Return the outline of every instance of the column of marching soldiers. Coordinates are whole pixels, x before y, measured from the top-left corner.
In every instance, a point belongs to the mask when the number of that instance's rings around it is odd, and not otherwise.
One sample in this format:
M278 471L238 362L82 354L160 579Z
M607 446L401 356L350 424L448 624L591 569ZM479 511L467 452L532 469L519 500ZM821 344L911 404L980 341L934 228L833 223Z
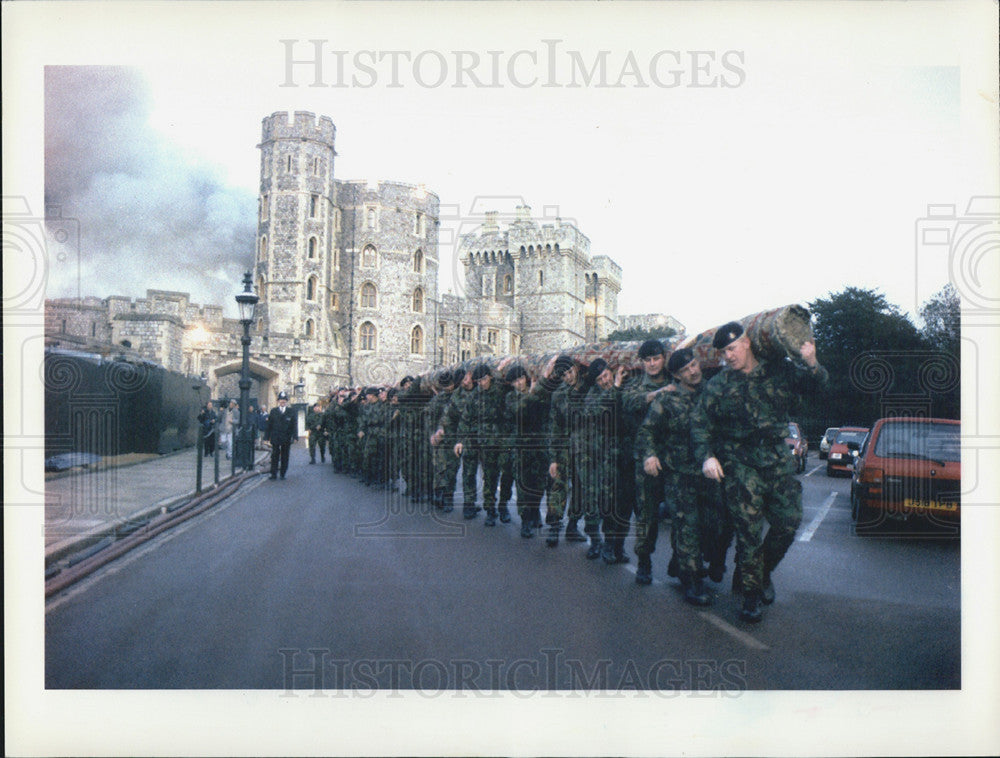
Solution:
M585 365L566 354L553 358L534 377L516 358L494 363L472 361L428 377L404 377L395 387L339 388L307 414L311 463L318 449L323 463L327 446L335 472L358 477L368 487L392 489L415 504L428 503L427 512L452 512L457 491L465 520L485 512L485 527L512 522L510 499L515 495L521 538L531 538L544 529L546 546L587 541L586 558L611 565L630 561L623 548L634 514L638 585L652 584L652 562L661 519L671 521L669 576L679 578L685 601L696 606L710 605L713 597L704 580L721 583L726 571L726 556L734 535L734 522L719 482L704 474L693 441L704 381L700 364L688 347L667 354L661 341L648 340L637 351L642 370L633 376L625 366L611 367L601 357ZM753 622L760 619L759 604L773 602L773 588L765 565L765 590L745 604L740 617ZM732 582L734 594L747 593L749 575L741 580L738 559ZM540 503L546 502L543 528ZM779 451L788 452L782 438Z

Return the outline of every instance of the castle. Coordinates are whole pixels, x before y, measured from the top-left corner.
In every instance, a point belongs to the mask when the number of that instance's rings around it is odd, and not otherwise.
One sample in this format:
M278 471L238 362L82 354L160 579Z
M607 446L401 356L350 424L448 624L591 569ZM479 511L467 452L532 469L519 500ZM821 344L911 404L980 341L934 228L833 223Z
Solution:
M294 401L313 402L338 386L384 383L479 355L547 352L603 338L618 326L617 298L623 271L610 257L590 254L590 240L573 224L555 216L536 219L524 203L503 223L495 210L443 218L439 197L423 187L396 182L335 179L335 127L330 118L306 112L279 113L263 118L256 245L251 269L259 299L251 332L250 361L254 397L269 406L278 390L292 391ZM99 346L126 347L166 368L205 377L214 396L238 396L242 326L238 320L224 318L221 305L193 305L186 293L148 290L146 296L46 300L46 335L49 343L93 349ZM441 222L456 239L455 259L462 266L456 293L439 294Z

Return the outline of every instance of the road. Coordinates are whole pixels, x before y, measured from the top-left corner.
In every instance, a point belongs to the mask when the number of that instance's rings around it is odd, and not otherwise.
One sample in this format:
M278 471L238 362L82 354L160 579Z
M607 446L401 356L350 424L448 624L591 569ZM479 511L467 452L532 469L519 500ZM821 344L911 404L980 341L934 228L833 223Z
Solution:
M390 493L373 491L323 465L307 466L305 451L295 447L288 480L271 482L260 476L230 500L108 566L46 603L45 683L48 688L338 689L503 690L687 690L723 693L772 689L944 689L961 687L960 541L926 534L902 538L856 537L850 529L849 479L830 479L813 456L803 476L804 520L797 539L774 577L778 597L758 626L741 623L729 587L732 563L711 607L701 611L683 603L677 582L665 575L670 546L661 532L651 587L634 584L635 564L611 566L584 559L585 545L563 543L551 550L542 539L520 539L517 521L492 528L462 520L460 508L446 516L414 508Z

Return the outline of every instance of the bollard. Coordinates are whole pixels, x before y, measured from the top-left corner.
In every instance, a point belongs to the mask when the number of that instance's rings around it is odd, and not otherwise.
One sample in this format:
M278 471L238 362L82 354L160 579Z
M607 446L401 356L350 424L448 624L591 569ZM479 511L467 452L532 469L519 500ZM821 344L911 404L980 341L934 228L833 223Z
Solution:
M197 463L196 468L196 494L200 494L202 489L203 462L204 452L204 444L203 435L200 426L196 438Z

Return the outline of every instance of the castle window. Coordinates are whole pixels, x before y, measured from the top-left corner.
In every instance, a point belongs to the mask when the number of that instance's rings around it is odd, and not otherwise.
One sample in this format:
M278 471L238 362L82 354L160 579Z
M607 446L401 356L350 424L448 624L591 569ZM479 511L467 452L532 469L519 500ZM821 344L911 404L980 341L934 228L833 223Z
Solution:
M446 326L445 322L439 322L439 337L445 337L446 331Z
M341 210L338 208L334 208L334 230L339 232L341 229Z
M314 194L310 196L310 212L309 214L310 218L317 218L319 209L319 196Z
M460 351L460 361L466 361L471 357L471 353L468 349L464 349Z
M291 154L290 154L286 156L286 172L290 173L292 170L292 158Z
M505 294L511 294L513 290L513 277L509 274L505 274L503 281L503 290Z
M472 337L472 327L468 325L461 325L461 341L471 341Z
M261 222L267 221L268 217L268 203L269 197L267 194L263 194L259 201L259 217Z
M377 220L376 212L374 208L368 208L366 212L367 224L367 229L375 229Z
M311 162L311 169L313 175L319 175L319 159L316 157L314 157Z
M316 236L310 236L308 244L308 256L311 260L316 258L318 244Z
M335 309L339 308L339 303L338 296L336 292L332 292L330 296L330 307Z
M517 335L512 334L510 338L510 350L511 354L517 354L519 351L519 340Z
M259 333L263 332L263 319L258 319L257 322L257 332Z
M317 277L313 276L310 276L307 281L306 292L306 299L312 301L316 299L316 293L318 281Z
M423 255L422 250L418 249L415 253L413 259L413 271L416 273L422 273L423 269Z
M91 328L91 337L96 337L96 323L92 321ZM64 326L64 330L65 332L65 328Z
M424 306L424 299L423 290L419 287L414 290L412 298L412 310L418 313L423 312Z
M359 332L360 336L360 350L375 350L376 342L376 327L370 322L365 322L361 324Z
M414 222L414 234L419 236L423 236L425 232L424 217L422 213L416 211Z
M333 261L334 269L339 271L340 265L340 250L335 248L333 252Z
M418 325L411 330L410 352L412 353L419 354L423 352L423 335L422 328Z
M361 263L362 267L367 267L374 268L377 264L377 253L375 248L371 245L367 245L363 250Z
M264 259L266 257L267 249L267 236L263 235L260 240L260 251L259 249L261 259Z
M487 344L495 347L498 343L498 334L497 330L488 330L487 335Z
M369 282L362 285L361 292L361 299L360 301L361 307L370 308L375 308L377 301L377 293L375 285Z
M61 331L66 334L66 328L67 324L66 319L62 319L61 322Z
M541 269L538 273L538 281L540 287L544 284L544 273Z
M264 287L265 281L263 276L259 276L257 282L257 293L260 299L259 303L264 301Z
M307 319L305 323L305 337L312 337L314 330L314 321L311 319Z

